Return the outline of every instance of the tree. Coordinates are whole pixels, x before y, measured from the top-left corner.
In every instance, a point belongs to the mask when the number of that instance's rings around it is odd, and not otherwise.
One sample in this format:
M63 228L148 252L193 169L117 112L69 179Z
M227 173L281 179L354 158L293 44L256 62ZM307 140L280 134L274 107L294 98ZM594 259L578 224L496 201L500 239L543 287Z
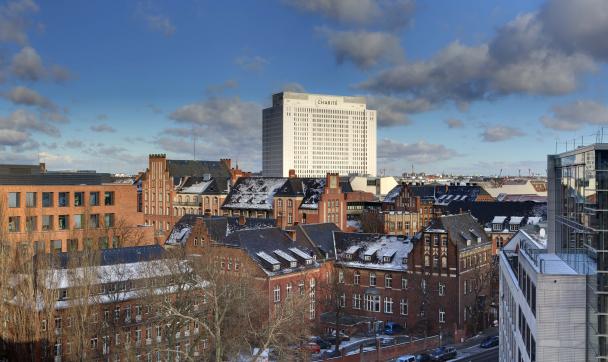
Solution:
M380 213L376 211L365 211L361 216L361 225L363 233L384 233L384 224L383 219Z
M202 357L207 360L223 361L235 359L238 355L250 355L256 347L258 352L253 356L254 360L258 359L263 351L272 349L288 361L298 352L291 347L304 341L309 331L306 315L308 300L305 294L292 293L281 303L269 305L268 291L260 280L254 277L255 271L245 264L236 271L226 271L219 267L219 259L222 255L218 247L210 246L202 255L188 256L183 248L173 249L167 266L171 271L171 295L167 297L156 297L154 307L157 311L159 323L164 326L162 351L170 356L180 354L180 360L193 360ZM178 332L193 327L201 331L197 336L197 342L209 347L201 351L198 357L194 356L193 350L178 349L178 342L173 338Z
M328 313L334 318L332 318L336 334L334 345L335 351L339 350L340 342L341 342L340 333L344 316L346 312L346 298L350 293L351 289L348 285L345 280L347 268L344 268L340 263L335 263L332 271L330 271L327 278L321 283L320 292L320 303L322 306L324 313Z
M468 309L470 317L467 321L469 329L473 334L484 328L484 318L488 313L492 302L492 298L490 294L491 290L492 280L497 278L498 269L494 270L492 269L498 265L492 265L492 259L485 254L479 253L473 260L473 268L466 274L468 290L472 302L464 307Z

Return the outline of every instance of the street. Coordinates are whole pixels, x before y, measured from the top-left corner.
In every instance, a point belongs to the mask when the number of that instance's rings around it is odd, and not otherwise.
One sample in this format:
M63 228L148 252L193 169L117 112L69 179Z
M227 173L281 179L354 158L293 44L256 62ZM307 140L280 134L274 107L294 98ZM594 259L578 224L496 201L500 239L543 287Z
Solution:
M458 358L449 361L451 362L485 362L498 361L499 347L495 347L488 349L483 349L477 346L473 346L466 349L459 350L458 353L459 353Z

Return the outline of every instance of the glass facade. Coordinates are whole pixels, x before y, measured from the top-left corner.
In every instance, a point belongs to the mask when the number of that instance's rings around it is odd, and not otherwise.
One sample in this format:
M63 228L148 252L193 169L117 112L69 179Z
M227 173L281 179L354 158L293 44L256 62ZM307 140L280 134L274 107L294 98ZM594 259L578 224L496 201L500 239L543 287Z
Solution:
M578 272L587 275L587 326L586 330L587 340L587 361L608 361L607 341L608 331L607 315L608 309L608 144L597 144L558 155L551 155L548 159L549 193L549 220L554 228L553 232L554 248L556 253Z

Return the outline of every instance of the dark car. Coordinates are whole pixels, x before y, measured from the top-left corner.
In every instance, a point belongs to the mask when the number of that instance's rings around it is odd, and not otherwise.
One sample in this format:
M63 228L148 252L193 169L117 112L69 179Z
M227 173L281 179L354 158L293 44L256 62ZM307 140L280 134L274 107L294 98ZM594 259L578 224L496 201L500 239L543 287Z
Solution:
M333 344L335 342L336 338L335 330L333 333L323 338L327 341ZM342 332L340 332L340 341L350 341L350 336L349 336Z
M333 350L326 351L322 354L322 358L330 358L337 357L341 356L341 351L339 350L331 349Z
M416 355L416 362L428 362L432 361L432 359L430 355L425 353L421 354Z
M332 344L329 342L320 337L316 336L309 338L310 343L311 342L313 342L317 344L322 349L327 349L331 348Z
M392 337L379 337L379 340L382 346L388 346L396 344L396 339Z
M457 352L455 348L451 347L439 347L431 352L430 354L432 362L433 361L446 361L457 357Z
M492 336L483 340L480 345L481 348L489 348L494 347L499 345L499 337L497 336Z
M384 329L384 333L388 335L392 335L404 333L405 332L405 328L399 324L394 322L387 322L385 325Z

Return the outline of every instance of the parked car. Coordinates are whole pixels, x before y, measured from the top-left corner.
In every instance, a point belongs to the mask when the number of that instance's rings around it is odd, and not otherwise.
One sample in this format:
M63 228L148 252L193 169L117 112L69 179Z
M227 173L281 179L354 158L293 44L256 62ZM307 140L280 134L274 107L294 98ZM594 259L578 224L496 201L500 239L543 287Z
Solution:
M413 355L405 355L397 358L395 362L416 362L416 357Z
M432 359L430 355L425 353L421 354L416 355L416 362L428 362L432 361Z
M326 351L323 353L321 357L324 358L330 358L337 357L341 356L341 351L339 350L331 349L333 350Z
M325 337L325 340L333 344L334 343L336 339L336 334L334 330L331 334ZM349 336L342 332L340 332L340 341L350 341L350 336Z
M431 352L430 354L432 362L433 361L446 361L457 357L457 352L455 348L451 347L439 347Z
M480 345L481 348L489 348L494 347L499 345L499 337L497 336L490 336L483 340Z
M392 337L379 337L380 343L383 346L387 346L396 344L396 339Z
M387 322L385 325L384 329L384 333L388 335L392 335L404 333L405 332L405 328L399 324L394 322Z
M309 342L302 345L301 348L302 349L311 353L317 354L320 353L321 349L321 348L317 343L313 342Z
M309 338L309 341L312 342L316 343L322 349L328 349L332 347L332 344L326 340L318 336L314 336Z

